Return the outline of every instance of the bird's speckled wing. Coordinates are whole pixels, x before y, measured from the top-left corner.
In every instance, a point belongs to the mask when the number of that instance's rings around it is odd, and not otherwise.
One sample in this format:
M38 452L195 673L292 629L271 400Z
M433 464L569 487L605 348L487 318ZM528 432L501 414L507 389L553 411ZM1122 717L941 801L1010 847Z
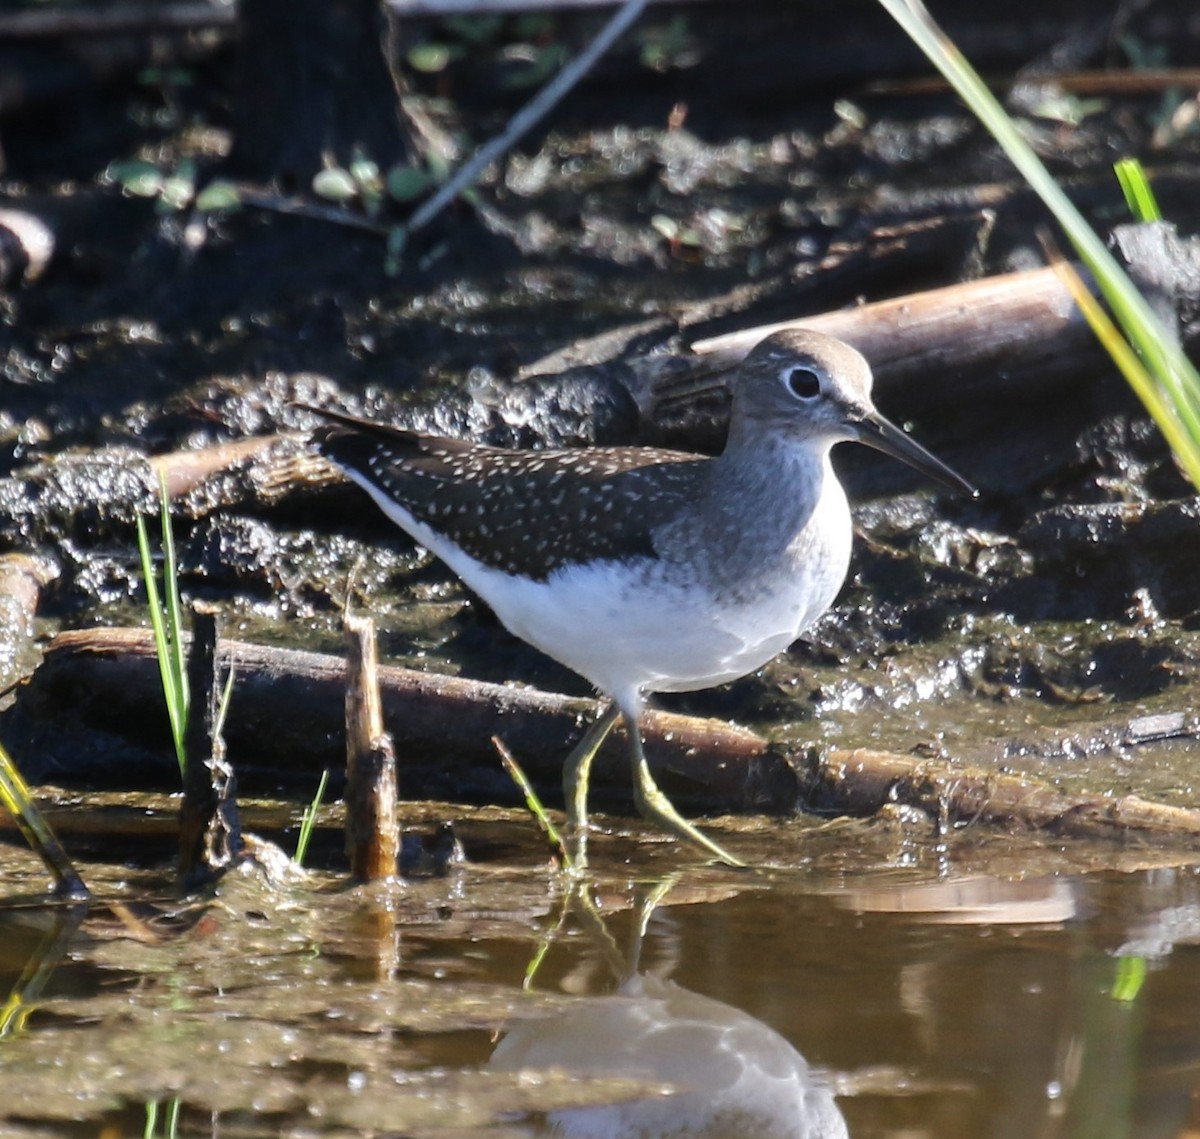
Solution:
M562 565L594 559L655 556L654 533L684 502L693 498L704 457L650 448L589 448L549 451L513 451L424 435L337 415L338 424L314 432L314 442L321 454L376 486L423 523L446 536L473 557L497 569L542 580ZM648 467L657 471L652 485L644 476Z

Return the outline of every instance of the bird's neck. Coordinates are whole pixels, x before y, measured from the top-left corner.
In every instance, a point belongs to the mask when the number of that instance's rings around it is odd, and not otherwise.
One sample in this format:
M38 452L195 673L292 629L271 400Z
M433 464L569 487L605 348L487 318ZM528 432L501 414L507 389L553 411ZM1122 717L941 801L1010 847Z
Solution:
M677 550L686 554L686 565L703 565L706 579L734 589L789 574L795 562L832 540L842 541L841 531L850 527L844 495L829 465L829 446L800 446L793 440L777 440L765 435L754 447L728 447L723 455L703 465L692 500L662 535Z
M796 531L810 517L834 478L829 460L832 443L821 439L797 440L764 434L756 438L733 437L722 455L711 463L706 493L712 497L737 504L736 509L761 514L763 523L772 522L783 530Z

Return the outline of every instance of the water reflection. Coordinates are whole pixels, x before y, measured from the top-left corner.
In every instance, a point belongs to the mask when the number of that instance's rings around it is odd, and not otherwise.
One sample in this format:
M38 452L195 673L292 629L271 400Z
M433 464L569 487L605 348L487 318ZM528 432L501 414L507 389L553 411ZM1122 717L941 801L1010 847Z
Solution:
M0 1009L0 1039L22 1032L28 1018L86 915L88 907L82 904L50 905L39 909L0 911L0 972L6 971L12 963L20 962L20 971L4 1004Z
M473 867L454 881L430 880L387 891L346 890L321 877L280 888L251 875L227 875L215 897L190 910L161 895L161 875L87 869L104 898L160 899L157 905L95 903L78 929L75 909L27 890L44 873L15 851L0 851L0 1035L0 1135L67 1139L143 1133L152 1101L180 1103L180 1136L405 1135L462 1139L504 1136L819 1137L958 1139L1173 1139L1200 1134L1200 868L1166 865L1166 855L1130 848L1124 869L1071 873L1089 858L1076 846L1058 866L996 843L950 867L776 874L770 881L689 868L662 906L652 894L632 909L627 872L592 883L606 920L582 897L540 958L537 938L558 898L543 872ZM532 955L539 961L533 992L519 989Z
M620 1139L706 1137L730 1139L838 1139L849 1134L828 1086L783 1036L740 1009L689 990L672 981L638 969L642 941L651 913L669 885L642 902L631 952L623 956L584 892L574 892L569 903L619 984L610 996L582 998L564 1014L517 1024L503 1038L492 1055L490 1067L504 1072L563 1071L582 1077L631 1077L662 1082L665 1094L652 1099L556 1111L546 1115L547 1133L576 1139Z
M901 914L930 923L961 925L1001 924L1005 925L1056 924L1070 920L1078 916L1081 885L1077 880L1058 878L1006 879L980 874L947 878L943 880L881 885L877 884L844 887L833 896L840 907L863 913L884 913Z

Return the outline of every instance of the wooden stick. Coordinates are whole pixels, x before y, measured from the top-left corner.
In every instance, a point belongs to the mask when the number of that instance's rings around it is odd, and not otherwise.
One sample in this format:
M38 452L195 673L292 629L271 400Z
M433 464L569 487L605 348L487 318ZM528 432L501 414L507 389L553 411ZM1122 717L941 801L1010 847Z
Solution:
M0 669L0 695L34 669L38 657L34 642L36 613L43 588L58 577L58 569L45 557L20 553L0 554L0 657L5 663Z
M465 189L474 183L486 167L506 152L550 112L624 32L634 23L644 10L647 0L624 0L620 8L583 51L567 63L513 118L503 131L483 146L427 201L413 213L405 228L411 234L428 224Z
M218 727L221 692L216 664L217 628L216 611L198 604L193 611L193 637L188 659L188 681L191 698L185 741L187 763L184 773L184 794L180 809L179 832L180 877L185 889L193 889L218 877L242 856L244 847L237 805L237 781Z
M347 768L346 803L346 847L352 877L360 881L378 881L395 877L399 847L399 833L396 811L398 794L395 753L391 735L385 730L378 680L378 663L374 625L371 619L347 614L343 622L347 652L345 703Z

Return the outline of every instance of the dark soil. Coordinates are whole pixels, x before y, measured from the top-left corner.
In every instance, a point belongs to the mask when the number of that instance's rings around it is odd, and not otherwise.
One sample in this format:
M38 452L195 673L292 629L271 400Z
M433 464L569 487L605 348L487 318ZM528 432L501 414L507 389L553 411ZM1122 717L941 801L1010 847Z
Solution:
M1043 214L984 132L942 89L910 86L926 69L874 4L654 7L642 26L481 187L484 212L460 204L408 247L398 271L389 274L384 234L256 206L204 214L123 192L112 164L139 157L169 173L192 167L198 188L229 173L237 53L227 36L208 32L172 46L173 66L65 82L55 91L3 103L3 206L45 217L59 236L50 266L37 279L11 280L0 309L0 498L4 547L48 553L62 570L40 610L56 626L140 618L131 512L153 489L112 447L153 455L294 427L289 398L321 399L382 414L416 402L430 424L528 446L550 437L616 443L629 431L624 415L535 429L506 418L497 395L540 359L589 337L637 326L613 341L629 353L676 349L704 335L1038 264ZM879 491L874 460L845 456L852 484L872 487L851 584L833 617L787 665L830 678L922 645L959 654L960 680L1000 701L1024 694L1051 703L1094 682L1116 700L1191 677L1192 653L1182 636L1200 613L1188 489L1139 406L1114 374L1089 374L1042 402L1006 407L1002 382L991 405L931 409L912 391L883 409L983 485L978 503L917 500L904 473ZM1167 214L1185 235L1196 227L1197 134L1172 112L1186 92L1059 94L1043 85L1056 70L1099 73L1157 51L1171 67L1195 65L1200 49L1190 4L1157 4L1129 18L1082 1L943 13L965 52L1012 92L1009 99L1044 157L1102 231L1124 217L1111 161L1137 155L1151 168ZM184 589L225 603L231 623L273 640L331 641L345 576L356 554L386 533L373 517L297 498L267 510L183 522ZM408 21L395 49L419 109L469 149L496 132L533 89L528 60L587 41L600 17L580 14L469 25ZM519 678L577 693L582 684L514 642L435 565L415 559L393 534L381 574L361 598L394 625L384 650L491 679ZM840 682L768 675L685 701L691 711L793 720L839 704ZM1129 635L1087 639L1081 656L1047 654L1032 627L1104 620ZM0 58L25 76L72 50L56 43L0 42ZM451 61L432 74L406 67L419 47L449 44ZM396 599L434 601L437 615L409 624L393 615ZM925 222L932 237L893 244L881 232ZM70 481L66 457L83 455L87 474ZM328 207L299 184L287 195Z

